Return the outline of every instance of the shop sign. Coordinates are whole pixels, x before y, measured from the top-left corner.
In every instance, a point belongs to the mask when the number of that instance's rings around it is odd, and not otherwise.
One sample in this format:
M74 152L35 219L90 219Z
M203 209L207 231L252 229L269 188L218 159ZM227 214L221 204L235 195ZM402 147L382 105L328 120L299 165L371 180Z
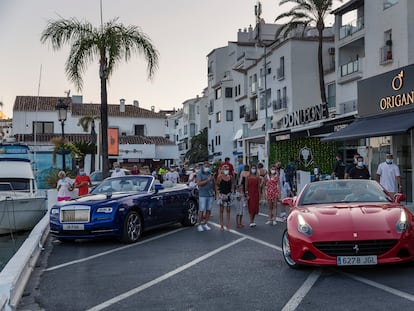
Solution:
M307 147L304 147L300 149L299 154L299 160L302 165L306 167L307 167L313 163L313 155L311 149Z
M381 110L385 111L390 109L407 105L414 103L414 89L408 92L398 93L394 95L382 97L379 101L379 106ZM401 70L398 74L393 77L391 81L391 86L394 91L400 91L404 84L404 70Z
M327 103L322 104L306 108L307 109L301 109L287 115L281 119L284 128L286 128L306 124L311 122L320 120L325 119L329 117L329 113Z

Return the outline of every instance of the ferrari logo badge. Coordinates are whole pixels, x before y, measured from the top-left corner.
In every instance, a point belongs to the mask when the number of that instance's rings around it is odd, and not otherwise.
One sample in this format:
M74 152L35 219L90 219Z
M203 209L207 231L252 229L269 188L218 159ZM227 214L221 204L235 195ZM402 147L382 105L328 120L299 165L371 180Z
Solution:
M355 231L353 234L354 239L355 238L359 237L358 236L358 235Z

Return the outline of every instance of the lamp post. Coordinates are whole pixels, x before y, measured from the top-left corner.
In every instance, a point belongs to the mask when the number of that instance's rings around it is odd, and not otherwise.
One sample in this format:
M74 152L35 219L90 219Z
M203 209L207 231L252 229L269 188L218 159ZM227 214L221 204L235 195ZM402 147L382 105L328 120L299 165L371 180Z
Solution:
M58 119L61 123L62 131L62 142L64 142L64 137L65 139L64 132L64 124L67 118L67 112L68 106L67 106L62 98L60 98L57 103L55 108L56 108L58 115ZM62 150L62 170L65 171L66 171L65 159L65 150Z

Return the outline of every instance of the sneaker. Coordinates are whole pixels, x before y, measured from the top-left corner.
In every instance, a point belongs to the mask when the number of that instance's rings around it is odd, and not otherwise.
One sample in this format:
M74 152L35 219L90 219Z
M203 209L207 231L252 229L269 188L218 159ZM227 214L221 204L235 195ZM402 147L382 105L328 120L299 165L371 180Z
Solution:
M277 221L275 220L274 219L272 224L274 225L277 225Z
M267 225L272 224L272 220L268 220L264 223Z
M197 227L197 231L200 232L204 231L204 229L202 225L198 225Z
M205 225L202 225L203 230L208 231L212 229L206 224L203 224Z
M250 227L256 227L256 223L252 222L254 223L250 223Z
M280 215L280 216L282 219L286 219L287 214L285 213L287 212L282 212Z

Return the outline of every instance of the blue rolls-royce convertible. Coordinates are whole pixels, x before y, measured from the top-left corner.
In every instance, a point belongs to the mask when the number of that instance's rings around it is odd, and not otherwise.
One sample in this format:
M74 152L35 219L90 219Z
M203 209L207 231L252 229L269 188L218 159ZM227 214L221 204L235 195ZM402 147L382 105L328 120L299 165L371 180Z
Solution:
M122 177L107 178L87 195L73 200L59 202L50 209L50 233L62 241L103 237L117 237L125 243L133 243L139 239L143 231L170 224L179 223L185 226L193 226L197 220L198 205L192 189L184 184L174 184L167 182L160 184L153 176L141 175L130 175Z

